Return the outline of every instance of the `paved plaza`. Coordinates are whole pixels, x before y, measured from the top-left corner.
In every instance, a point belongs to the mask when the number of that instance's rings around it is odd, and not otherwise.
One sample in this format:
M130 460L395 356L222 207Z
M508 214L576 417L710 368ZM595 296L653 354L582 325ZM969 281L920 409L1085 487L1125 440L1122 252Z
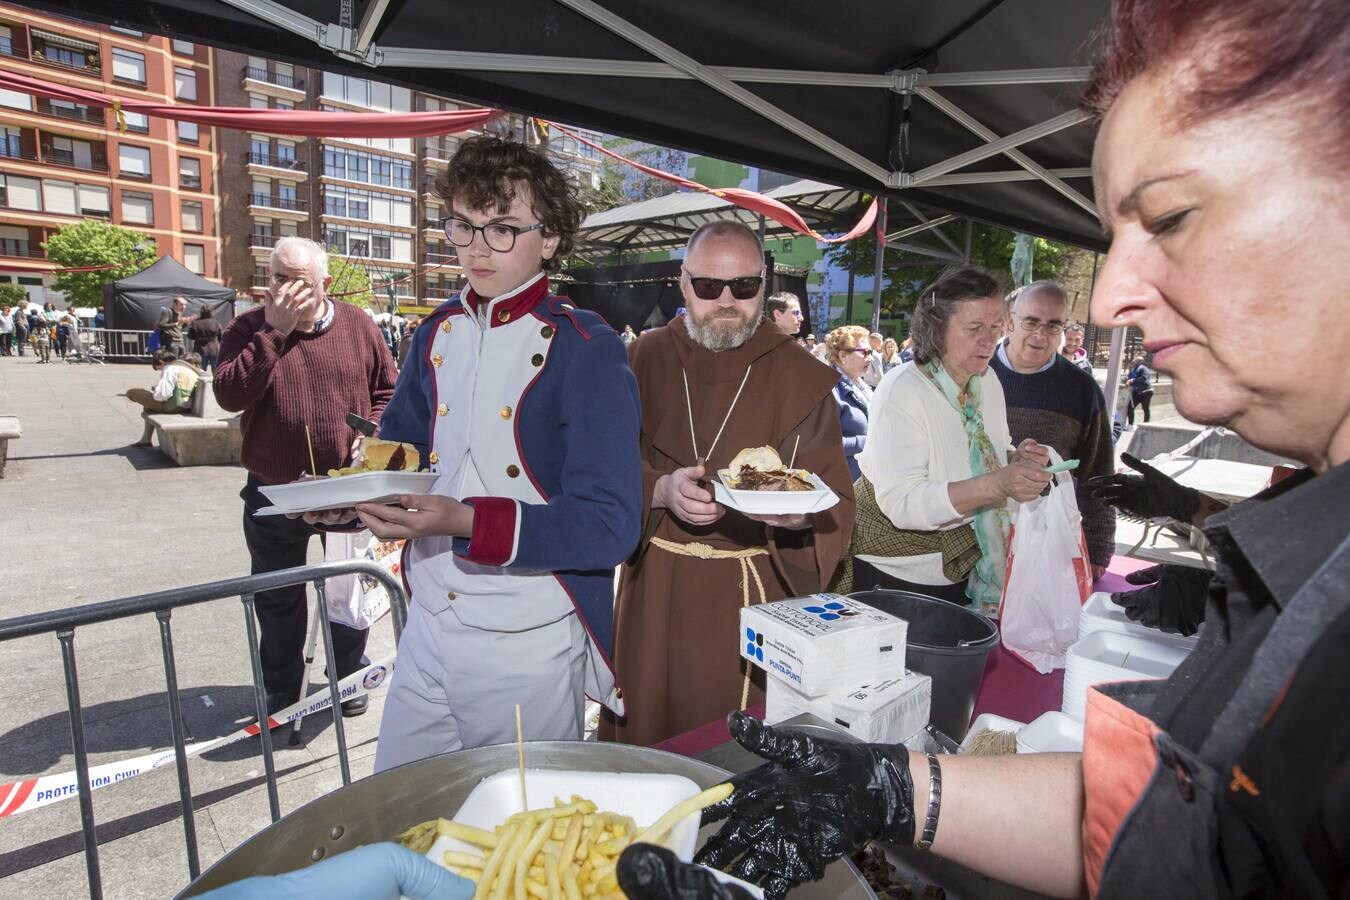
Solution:
M0 358L0 415L18 415L25 436L9 445L10 460L0 484L0 543L6 563L0 585L0 619L247 574L249 561L241 530L243 470L234 466L177 468L158 451L130 447L140 434L139 409L119 395L132 386L150 387L156 377L149 365L38 364L31 356ZM149 615L79 629L74 638L91 764L112 762L172 746L157 621ZM188 884L188 872L175 768L171 765L93 793L106 898L165 898ZM231 733L251 719L253 704L243 611L239 599L226 599L175 612L172 622L182 707L191 737L200 741ZM74 770L59 647L54 635L1 644L7 677L0 686L0 783ZM88 895L78 801L74 798L0 820L0 897L73 898ZM253 738L189 761L203 869L270 822L259 742ZM326 711L306 721L303 745L291 749L281 729L274 738L283 814L341 785L332 718ZM383 697L377 693L366 716L345 720L354 779L370 774ZM368 654L375 659L393 650L392 628L387 617L372 629ZM311 546L311 562L321 561L317 540Z

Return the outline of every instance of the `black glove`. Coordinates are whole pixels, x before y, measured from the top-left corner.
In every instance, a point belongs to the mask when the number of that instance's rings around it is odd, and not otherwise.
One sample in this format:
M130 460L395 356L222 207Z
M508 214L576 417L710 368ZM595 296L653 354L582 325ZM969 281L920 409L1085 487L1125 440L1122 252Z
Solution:
M1184 486L1147 464L1127 453L1121 453L1121 461L1141 474L1121 473L1108 476L1096 476L1088 479L1086 483L1093 498L1114 507L1127 516L1140 520L1168 517L1190 524L1200 505L1200 493Z
M670 850L649 844L632 844L622 852L616 873L619 886L629 900L699 900L704 897L719 900L751 900L751 894L739 886L719 882L705 868L681 862Z
M823 877L825 865L880 837L905 846L912 844L914 832L913 793L908 751L902 746L831 741L789 731L777 731L738 711L729 716L729 731L743 747L771 761L732 779L734 794L704 811L704 823L728 819L727 824L705 844L695 860L762 886L768 899L781 898L791 886Z
M1163 564L1127 574L1126 579L1131 584L1148 586L1129 592L1118 592L1111 595L1112 601L1123 607L1130 619L1163 631L1187 636L1195 634L1204 618L1211 573L1207 570L1172 564Z

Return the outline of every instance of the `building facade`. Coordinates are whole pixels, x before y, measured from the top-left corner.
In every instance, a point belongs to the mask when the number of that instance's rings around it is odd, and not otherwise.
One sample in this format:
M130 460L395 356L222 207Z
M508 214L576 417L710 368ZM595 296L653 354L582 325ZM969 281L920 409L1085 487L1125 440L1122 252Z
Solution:
M160 255L169 255L208 279L220 281L220 248L216 176L218 164L215 130L126 112L124 132L112 111L0 90L0 283L19 283L37 303L50 299L51 267L42 244L53 231L91 217L131 228L153 240ZM10 4L0 4L0 68L35 78L125 98L167 103L208 105L215 102L212 52L202 45L48 15Z
M332 255L364 267L370 276L376 308L414 314L429 312L450 296L462 283L462 273L440 225L446 212L432 187L464 135L423 138L313 139L227 131L221 135L220 171L224 283L259 298L265 289L268 256L279 237L297 234L323 243ZM292 66L263 58L218 49L213 56L221 105L361 112L451 111L463 105L454 100L364 78ZM588 186L598 183L599 156L572 141L557 141L549 153ZM528 140L535 134L520 115L509 115L490 122L487 130Z

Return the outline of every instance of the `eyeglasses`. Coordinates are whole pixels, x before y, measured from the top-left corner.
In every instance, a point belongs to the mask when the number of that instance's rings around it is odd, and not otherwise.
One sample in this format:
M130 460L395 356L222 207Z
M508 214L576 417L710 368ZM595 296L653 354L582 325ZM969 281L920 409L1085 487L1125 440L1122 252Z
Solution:
M1066 326L1064 323L1054 321L1048 322L1041 322L1038 320L1018 317L1017 320L1022 330L1029 332L1041 331L1049 336L1056 336L1062 333Z
M729 279L720 279L708 277L696 277L689 275L689 280L696 297L703 300L715 300L720 297L724 288L729 288L734 299L745 300L755 297L760 290L764 280L763 275L745 276Z
M447 217L441 221L445 234L452 244L458 247L467 247L471 245L476 233L481 233L488 248L494 251L504 253L509 252L514 248L517 238L521 234L545 228L542 222L524 226L514 226L501 223L492 223L482 226L475 226L466 220L458 217Z
M868 348L863 348L851 348L841 351L843 353L853 353L865 356L869 355L872 351Z

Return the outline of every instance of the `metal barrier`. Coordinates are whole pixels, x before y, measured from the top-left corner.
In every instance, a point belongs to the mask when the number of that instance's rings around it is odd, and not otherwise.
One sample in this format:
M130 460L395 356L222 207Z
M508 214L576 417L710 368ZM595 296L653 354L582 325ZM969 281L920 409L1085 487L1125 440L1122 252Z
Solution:
M103 896L73 635L75 628L154 612L158 621L185 834L190 878L195 879L200 873L193 801L187 767L184 721L179 699L170 620L173 609L238 596L243 603L258 720L265 726L268 716L254 612L256 593L311 582L315 588L326 659L333 660L332 634L325 601L325 579L348 574L366 575L380 582L388 591L396 643L406 622L406 599L401 582L375 561L350 560L300 567L140 595L0 621L0 642L55 632L61 648L76 769L87 870L92 900L100 900ZM329 687L343 786L352 781L336 673L330 670ZM278 821L280 814L271 732L260 726L259 735L262 748L271 820Z
M153 352L147 347L151 331L98 328L81 330L90 335L89 346L101 347L101 358L115 360L149 360Z

